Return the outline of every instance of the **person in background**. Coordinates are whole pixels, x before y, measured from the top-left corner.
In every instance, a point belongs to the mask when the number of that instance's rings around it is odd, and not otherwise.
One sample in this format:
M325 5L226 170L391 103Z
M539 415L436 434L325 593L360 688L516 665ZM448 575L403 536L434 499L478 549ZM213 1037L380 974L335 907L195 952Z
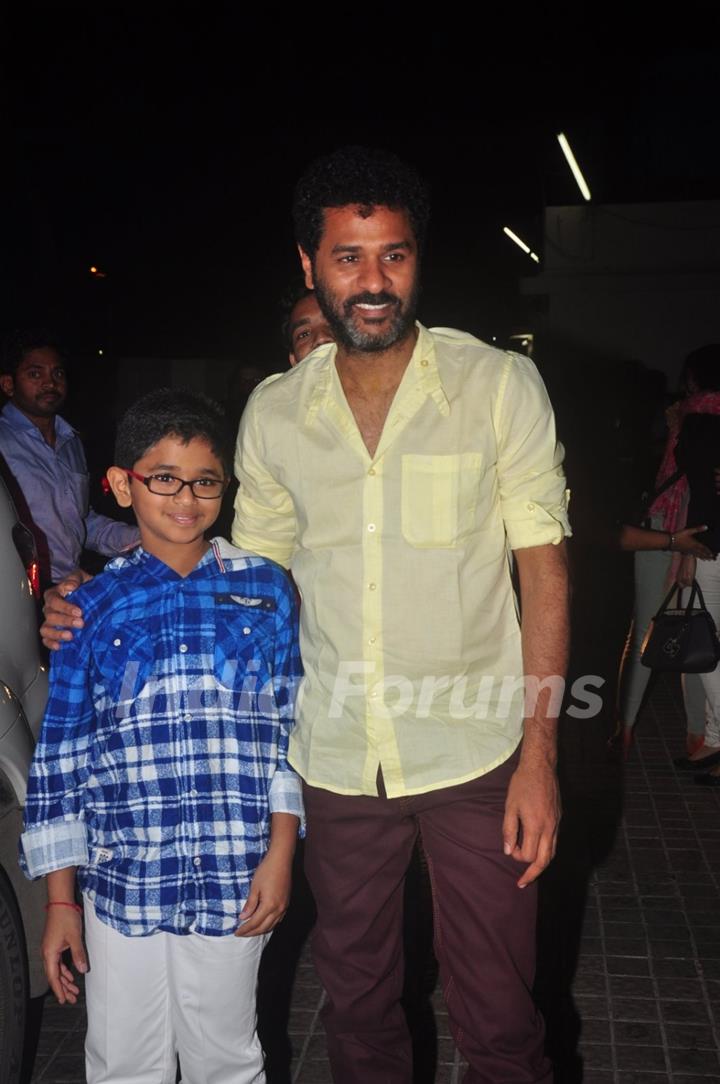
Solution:
M316 299L315 292L303 285L291 295L287 313L282 324L283 337L287 345L290 366L294 367L318 346L334 342L334 334Z
M98 514L89 505L89 478L83 446L79 435L59 414L67 395L67 375L62 351L52 334L41 330L16 333L5 341L0 358L0 388L9 400L0 413L0 456L4 462L3 471L22 521L33 532L41 565L41 578L45 586L57 582L79 567L83 548L91 549L105 556L115 555L136 545L139 537L137 528Z
M720 563L717 558L720 551L720 495L717 491L716 472L720 457L720 344L709 344L692 353L687 360L688 384L691 394L683 404L679 436L675 452L678 465L685 473L689 499L688 518L699 517L707 524L707 533L704 538L715 559L697 563L693 556L684 557L677 577L682 584L689 585L696 579L703 593L705 603L716 624L720 627ZM713 672L699 675L709 702L703 743L688 756L675 761L676 768L697 773L694 781L701 786L720 787L720 669L716 668Z
M694 385L690 355L683 368L683 382L689 394L666 412L669 433L655 484L655 496L650 498L647 528L624 524L620 531L619 544L622 549L635 552L634 574L635 586L633 618L620 667L616 731L610 742L619 746L625 756L629 755L634 729L651 673L641 662L641 649L649 624L668 590L678 566L675 555L690 555L702 561L712 560L713 554L706 544L706 525L687 527L687 482L676 460L676 446L683 418L691 407ZM692 758L703 745L706 722L706 697L700 674L683 675L682 685L687 727L687 756Z

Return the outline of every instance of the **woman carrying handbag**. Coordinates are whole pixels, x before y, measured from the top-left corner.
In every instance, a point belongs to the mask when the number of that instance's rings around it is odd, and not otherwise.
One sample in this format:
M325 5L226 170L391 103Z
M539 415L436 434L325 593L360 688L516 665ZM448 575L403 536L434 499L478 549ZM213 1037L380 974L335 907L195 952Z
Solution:
M702 542L713 552L714 560L697 562L693 556L686 556L681 560L677 582L690 587L695 577L702 591L706 606L716 625L720 625L720 562L716 559L720 550L720 498L716 476L720 461L720 344L712 344L694 352L687 361L695 386L690 401L694 408L685 413L675 451L678 467L685 471L689 492L688 518L690 522L701 522L707 524L707 532L702 535ZM703 786L720 787L720 666L701 676L708 704L703 745L688 756L675 761L677 769L703 773L696 775L695 782Z

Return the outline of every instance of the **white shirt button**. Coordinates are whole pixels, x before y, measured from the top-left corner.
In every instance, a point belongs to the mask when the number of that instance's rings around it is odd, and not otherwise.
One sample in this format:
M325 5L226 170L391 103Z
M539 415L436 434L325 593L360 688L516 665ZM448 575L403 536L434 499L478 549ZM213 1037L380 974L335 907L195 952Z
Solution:
M369 523L367 529L369 533L371 533L375 532L377 526L373 523Z
M251 628L246 626L247 627L243 627L243 634L248 636L251 632Z
M426 367L430 364L429 363L427 359L422 359L420 363L422 367Z
M115 638L113 642L114 647L118 647L122 644L120 643L122 642L120 638Z
M534 511L535 509L535 504L531 502L528 502L526 506L527 510L530 511Z
M188 651L188 647L186 643L181 643L179 646L179 650L181 653L185 653Z
M375 476L376 472L375 468L371 467L368 471L369 476Z
M184 717L184 722L189 723L192 721L192 715L187 713Z
M374 582L370 582L368 586L370 591L374 591L376 589L376 585Z
M193 797L197 797L198 793L197 789L192 788L189 793ZM196 865L197 863L200 860L196 860Z
M368 640L368 644L372 645L376 643L376 638L375 636L371 636Z
M201 866L202 862L201 858L199 857L194 857L193 862L194 866L197 867Z

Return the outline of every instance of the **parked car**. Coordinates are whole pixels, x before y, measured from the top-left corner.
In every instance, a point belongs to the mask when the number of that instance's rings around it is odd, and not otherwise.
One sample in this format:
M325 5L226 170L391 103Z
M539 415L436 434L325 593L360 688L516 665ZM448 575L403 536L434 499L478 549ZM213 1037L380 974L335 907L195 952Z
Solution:
M33 537L20 522L6 487L0 478L0 1084L16 1084L20 1077L25 1023L28 998L39 996L47 989L40 956L40 941L44 923L45 881L28 882L18 866L18 846L26 788L26 780L47 697L47 673L38 636L39 569Z

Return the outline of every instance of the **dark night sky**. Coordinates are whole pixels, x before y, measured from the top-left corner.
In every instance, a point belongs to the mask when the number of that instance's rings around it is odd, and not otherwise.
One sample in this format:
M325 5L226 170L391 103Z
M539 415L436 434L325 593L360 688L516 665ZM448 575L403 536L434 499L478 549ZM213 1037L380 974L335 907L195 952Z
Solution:
M631 29L604 8L601 28L580 27L553 5L553 16L531 27L519 10L510 10L506 27L485 26L483 36L460 16L430 26L374 7L324 23L314 9L289 23L274 7L262 18L240 3L27 3L5 26L5 146L0 331L24 323L53 323L80 354L102 344L116 354L243 357L274 368L278 298L296 271L288 206L297 172L316 154L342 143L363 142L391 147L420 166L434 186L434 214L421 314L427 323L463 326L486 337L512 323L518 278L533 267L500 233L506 223L540 246L542 208L549 203L578 203L579 196L554 137L566 130L598 202L715 198L720 194L720 147L716 122L720 93L716 5L698 3L662 45L651 47L642 22ZM104 281L90 279L91 263L108 272Z

